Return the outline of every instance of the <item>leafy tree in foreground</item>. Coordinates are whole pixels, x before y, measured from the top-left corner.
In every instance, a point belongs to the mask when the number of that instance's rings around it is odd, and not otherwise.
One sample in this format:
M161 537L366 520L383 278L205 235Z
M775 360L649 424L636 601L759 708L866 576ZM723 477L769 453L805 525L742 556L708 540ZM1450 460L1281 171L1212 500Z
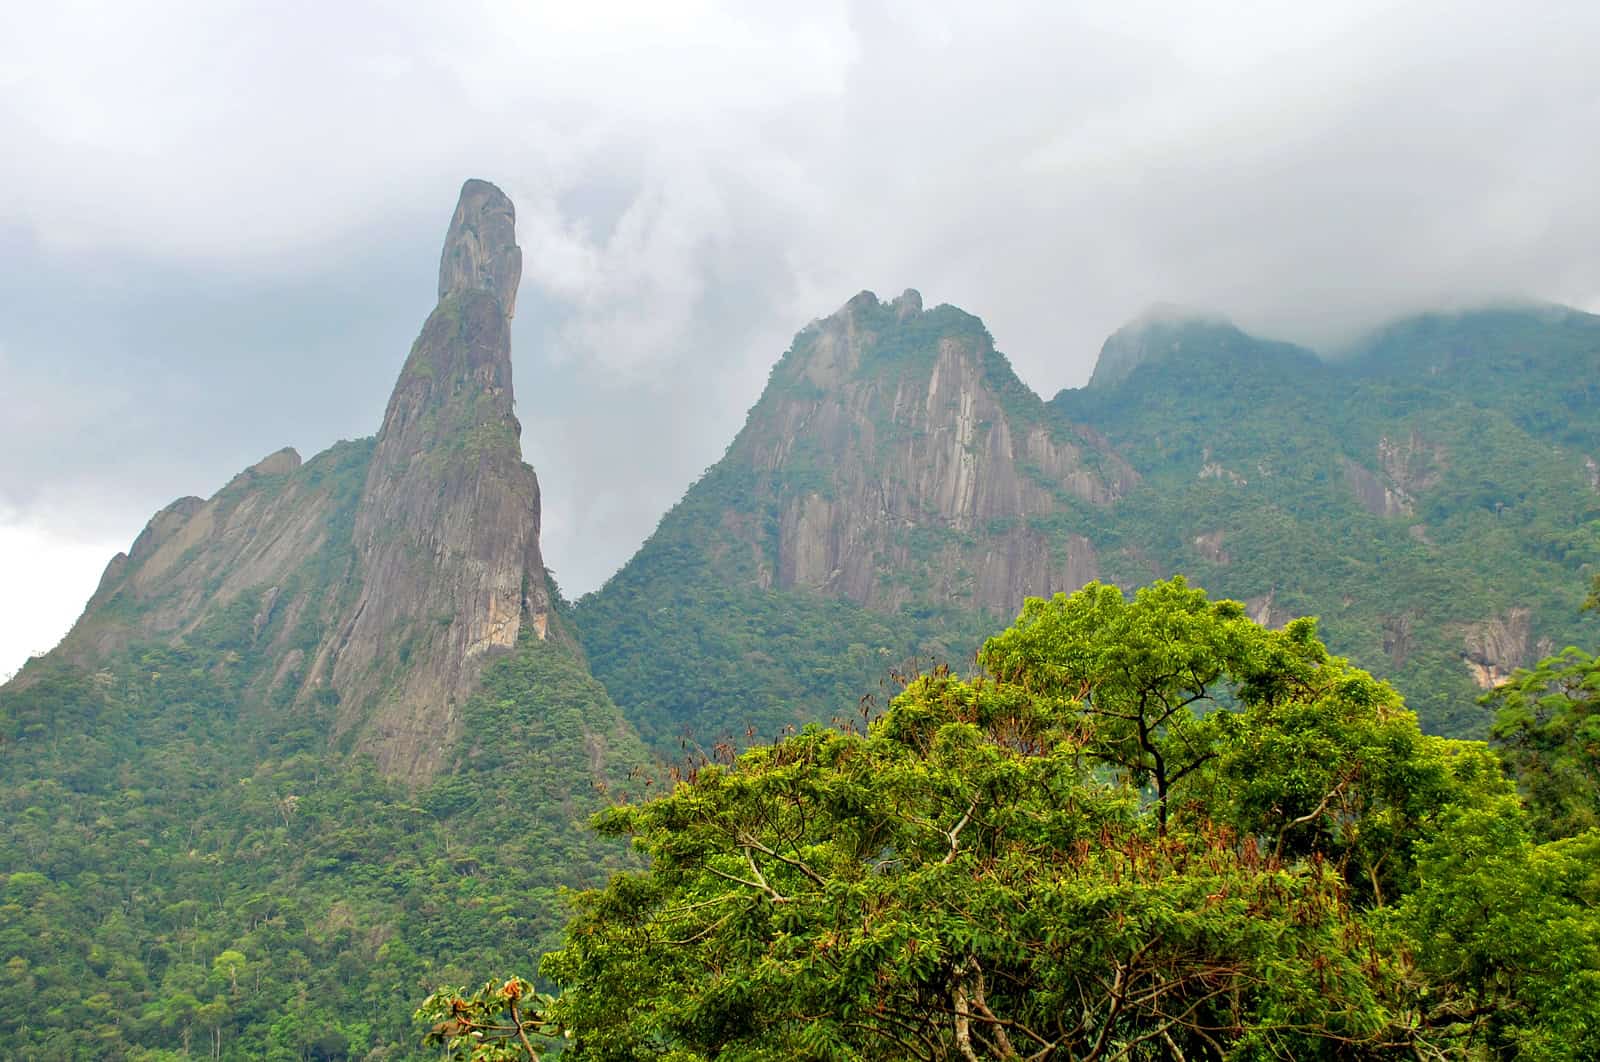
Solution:
M1365 900L1379 902L1397 887L1423 823L1453 791L1449 763L1458 745L1422 735L1393 688L1326 652L1311 618L1298 619L1276 632L1251 621L1238 601L1213 601L1178 577L1140 589L1130 602L1116 587L1093 583L1074 594L1028 601L1015 626L989 640L978 658L992 675L1063 708L1088 763L1114 768L1129 785L1152 791L1158 831L1165 832L1174 800L1198 804L1200 813L1254 837L1278 857L1324 856L1334 861Z
M1559 838L1600 826L1600 658L1570 646L1560 654L1541 661L1531 669L1518 669L1508 681L1485 696L1485 701L1499 704L1492 735L1511 774L1517 778L1547 837Z
M1015 626L986 643L978 659L992 674L1031 693L1068 703L1082 719L1083 752L1093 760L1119 768L1135 786L1153 785L1159 828L1166 831L1172 787L1216 757L1216 727L1203 715L1228 693L1227 680L1243 670L1261 629L1250 621L1237 601L1209 602L1202 591L1189 588L1181 577L1141 589L1129 603L1117 587L1093 582L1075 594L1028 600Z
M1425 738L1389 688L1326 653L1308 622L1273 633L1174 579L1125 602L1104 586L1030 605L1017 626L989 643L982 659L1000 678L965 681L940 672L913 681L866 733L812 730L702 771L666 798L601 814L602 832L633 836L652 866L582 896L563 951L548 956L543 971L567 987L553 1015L574 1033L572 1057L587 1059L1072 1059L1352 1057L1400 1052L1426 1058L1487 1041L1466 997L1484 983L1440 976L1437 993L1413 957L1407 927L1426 924L1422 912L1402 921L1384 906L1416 882L1416 853L1432 837L1440 806L1486 807L1508 792L1491 760L1458 744ZM1423 954L1447 967L1443 947Z
M554 1029L546 1017L553 1002L522 978L513 977L503 982L491 981L471 995L462 989L443 989L424 1000L414 1018L431 1026L423 1038L424 1045L443 1048L443 1058L465 1062L539 1062L540 1056L535 1045L553 1039Z
M1503 795L1473 807L1448 807L1436 832L1420 854L1418 888L1400 901L1390 923L1396 944L1412 954L1433 1002L1427 1017L1449 1043L1486 1052L1466 1057L1579 1060L1600 1058L1600 830L1540 845L1530 839L1528 818L1512 796Z

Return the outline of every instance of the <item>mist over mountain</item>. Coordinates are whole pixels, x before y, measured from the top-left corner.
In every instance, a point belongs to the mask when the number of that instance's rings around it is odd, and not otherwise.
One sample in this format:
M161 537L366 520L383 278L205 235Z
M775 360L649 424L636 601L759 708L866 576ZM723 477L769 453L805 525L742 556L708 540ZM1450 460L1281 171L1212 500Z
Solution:
M560 889L596 886L634 857L584 824L606 804L693 777L704 763L819 722L860 727L919 673L970 669L979 646L1034 599L1105 581L1130 589L1179 573L1268 629L1314 615L1331 650L1393 681L1428 731L1480 738L1490 722L1477 697L1561 646L1594 638L1597 620L1578 608L1600 556L1600 318L1563 307L1523 305L1402 317L1329 359L1297 345L1261 339L1214 315L1160 306L1107 337L1088 385L1045 400L1021 381L979 317L908 290L887 302L865 291L796 334L722 458L689 487L633 558L598 590L569 605L544 563L540 479L524 460L512 381L511 328L524 261L511 200L493 184L463 185L439 258L437 301L401 366L377 433L305 458L285 447L252 464L211 497L170 502L110 564L70 633L0 689L0 861L6 869L7 1036L41 1054L71 1056L80 1011L105 1012L95 1044L113 1057L181 1048L209 1036L214 1057L339 1057L364 1051L411 1056L410 1003L477 968L533 969L564 917Z
M139 1L129 5L15 5L1 14L0 127L19 163L0 179L0 510L0 575L32 622L0 628L0 675L51 645L75 616L51 604L53 584L84 591L155 510L180 494L207 493L264 454L292 444L305 456L375 430L388 392L370 385L415 336L414 306L433 301L438 203L455 195L464 170L491 172L517 202L528 255L513 340L527 441L542 458L543 549L570 592L593 591L628 559L692 478L719 458L793 332L865 286L889 295L908 286L982 316L1022 379L1043 396L1087 380L1102 339L1153 302L1170 300L1220 311L1249 331L1323 350L1391 317L1511 293L1600 310L1591 183L1600 146L1573 133L1592 118L1592 40L1600 11L1569 3L1535 17L1479 0L1262 9L1229 4L1035 5L1014 19L958 3L841 2L757 11L717 0L686 11L617 0L593 23L556 6L469 0L445 12L414 4L330 11L307 36L273 7Z

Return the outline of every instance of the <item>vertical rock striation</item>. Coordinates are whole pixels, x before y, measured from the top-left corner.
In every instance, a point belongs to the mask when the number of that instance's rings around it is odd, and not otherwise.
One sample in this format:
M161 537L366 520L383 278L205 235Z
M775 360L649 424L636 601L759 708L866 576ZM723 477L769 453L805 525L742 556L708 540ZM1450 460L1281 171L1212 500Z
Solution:
M1130 467L1092 440L1046 416L1042 402L1017 379L978 319L947 306L925 311L918 293L910 290L888 304L863 291L836 313L803 331L775 371L771 383L729 453L728 460L757 473L775 510L774 584L841 596L878 610L893 610L914 601L975 606L1004 617L1016 613L1025 597L1074 589L1097 576L1096 554L1088 538L1068 528L1075 506L1107 506L1137 481Z
M521 252L515 242L513 206L503 192L474 179L464 186L440 256L439 301L410 352L385 413L355 518L353 536L362 588L339 635L322 646L313 669L313 683L327 682L340 696L337 732L357 734L356 748L373 753L384 773L417 781L432 774L457 734L459 708L475 685L484 656L513 647L525 622L542 638L548 633L549 597L539 547L539 489L534 470L520 460L520 426L513 412L509 325L520 275Z
M438 297L441 302L453 295L476 291L489 293L499 301L506 318L513 318L522 265L521 248L515 243L515 216L513 204L496 186L482 180L470 179L463 186L441 255Z
M911 673L935 661L964 667L983 638L1016 615L1027 596L1076 589L1101 573L1091 534L1103 528L1115 501L1132 488L1137 477L1102 441L1052 413L1015 375L979 319L948 305L927 308L914 290L885 303L868 291L798 333L726 454L691 488L627 565L574 611L587 659L629 718L665 757L678 758L686 744L741 743L833 717L876 691L891 697L892 674Z

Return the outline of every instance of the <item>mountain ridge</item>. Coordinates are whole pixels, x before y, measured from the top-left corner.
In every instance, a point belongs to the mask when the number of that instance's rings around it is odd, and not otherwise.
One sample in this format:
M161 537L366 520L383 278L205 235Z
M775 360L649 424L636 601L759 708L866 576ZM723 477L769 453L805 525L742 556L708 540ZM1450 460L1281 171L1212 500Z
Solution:
M1180 570L1270 626L1315 613L1332 649L1397 682L1434 731L1480 734L1479 691L1555 645L1595 635L1600 618L1572 619L1600 552L1599 319L1576 313L1419 318L1378 335L1352 363L1335 363L1222 323L1166 318L1135 323L1093 385L1043 399L1019 379L979 318L908 291L887 302L865 291L797 334L731 444L603 588L568 606L543 566L539 480L522 456L508 345L521 263L512 204L488 182L466 182L441 250L438 300L401 368L377 436L337 444L307 460L286 448L255 462L209 498L183 497L162 508L116 559L64 642L0 689L0 1030L19 1051L70 1056L89 1022L103 1055L176 1050L202 1031L236 1057L338 1057L358 1045L384 1057L415 1057L409 1004L435 988L494 970L529 970L560 927L560 893L633 865L628 853L583 828L591 812L651 785L663 762L696 764L811 722L863 720L919 669L972 664L972 652L1031 596L1072 590L1094 578L1130 588Z
M1095 577L1130 587L1179 571L1245 603L1256 620L1277 626L1298 615L1321 614L1334 648L1397 680L1433 729L1478 735L1486 724L1476 693L1584 628L1572 589L1600 558L1600 527L1575 489L1600 490L1600 463L1555 453L1512 396L1600 377L1600 334L1580 312L1490 310L1402 319L1375 335L1364 358L1336 361L1290 343L1260 339L1217 317L1169 310L1137 320L1112 337L1092 383L1043 401L1014 375L978 319L951 306L925 310L914 290L886 303L866 291L799 332L722 459L688 491L626 566L576 606L581 637L597 673L658 750L673 748L676 735L738 734L747 723L763 734L837 711L845 689L877 690L872 675L941 657L958 664L1029 595L1072 589ZM1493 379L1502 363L1538 371L1519 388L1475 396L1473 381L1421 373L1397 383L1374 377L1371 364L1398 364L1382 337L1417 333L1448 346L1437 320L1473 335L1481 323L1497 338L1479 367ZM702 632L682 639L640 618L656 611L697 620ZM1022 437L1070 447L1071 462L1038 461L1015 443ZM651 681L642 660L670 658L680 697ZM1600 404L1568 403L1567 435L1582 435ZM1510 571L1482 572L1499 554L1527 558L1527 586ZM1505 346L1512 340L1555 346L1532 361ZM802 646L793 631L825 622L835 628ZM784 688L789 711L760 696L767 688ZM749 639L725 636L724 623L750 623ZM718 665L728 657L748 663L748 675ZM943 421L912 413L950 406ZM966 355L960 369L945 361L956 347Z
M927 654L964 658L987 628L1013 614L1025 596L1074 589L1100 572L1094 545L1073 531L1082 511L1106 507L1137 484L1137 474L1094 433L1053 416L1041 398L1020 381L980 320L950 305L926 309L913 289L887 302L866 291L799 331L723 456L665 517L637 554L599 591L578 601L575 620L593 668L660 753L670 755L685 729L702 741L752 728L763 735L837 712ZM667 626L651 619L666 612L678 620Z

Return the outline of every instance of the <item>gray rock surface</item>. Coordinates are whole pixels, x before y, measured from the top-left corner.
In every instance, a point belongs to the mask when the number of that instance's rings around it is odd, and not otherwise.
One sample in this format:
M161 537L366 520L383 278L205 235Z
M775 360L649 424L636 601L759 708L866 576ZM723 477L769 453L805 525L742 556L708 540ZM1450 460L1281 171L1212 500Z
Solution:
M800 335L728 456L779 485L774 585L842 596L873 608L892 610L913 601L961 602L1009 617L1027 596L1074 590L1099 575L1098 560L1087 537L1071 533L1048 535L1028 525L1029 518L1057 516L1077 504L1107 506L1137 482L1133 470L1093 438L1064 433L1031 412L1037 400L1016 380L977 321L947 307L925 312L919 294L910 290L885 306L867 291ZM723 527L750 529L732 513Z
M474 291L489 293L497 299L506 317L513 317L522 266L521 250L515 241L515 210L509 198L494 185L478 179L470 179L464 183L442 250L438 291L439 299Z
M1483 621L1468 625L1463 634L1464 649L1463 660L1474 682L1482 689L1490 689L1508 679L1513 671L1529 662L1531 645L1531 610L1517 607Z
M509 320L521 271L511 203L496 187L476 179L465 183L446 237L440 272L440 299L406 360L375 441L343 444L307 463L287 447L248 467L211 499L181 498L155 515L127 552L112 559L84 615L57 651L80 662L137 642L190 637L241 610L249 649L275 661L256 696L263 698L287 684L300 703L338 704L333 736L372 756L388 776L420 784L440 769L459 732L459 709L476 686L484 660L513 646L525 626L541 639L551 633L550 597L539 546L539 488L533 469L520 460L520 425L513 414Z

